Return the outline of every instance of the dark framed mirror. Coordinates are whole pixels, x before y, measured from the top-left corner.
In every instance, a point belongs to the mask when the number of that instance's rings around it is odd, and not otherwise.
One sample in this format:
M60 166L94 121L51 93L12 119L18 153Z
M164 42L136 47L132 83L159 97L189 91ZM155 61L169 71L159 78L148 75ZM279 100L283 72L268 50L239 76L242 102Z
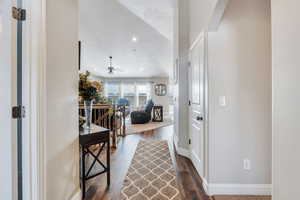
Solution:
M167 93L167 88L166 84L156 84L155 87L155 94L158 96L165 96Z

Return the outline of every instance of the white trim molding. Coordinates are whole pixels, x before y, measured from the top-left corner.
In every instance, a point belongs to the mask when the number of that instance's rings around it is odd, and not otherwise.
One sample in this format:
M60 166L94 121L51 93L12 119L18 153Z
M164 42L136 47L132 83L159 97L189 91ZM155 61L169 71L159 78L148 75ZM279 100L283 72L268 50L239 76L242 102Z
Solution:
M177 146L176 150L178 154L185 157L190 158L190 151L184 148L178 147Z
M25 31L24 53L26 56L23 78L27 81L26 87L23 88L28 109L27 110L27 120L28 126L23 132L25 142L23 146L25 154L24 157L24 179L23 200L46 200L46 164L45 153L46 115L46 77L45 79L46 70L46 0L25 0L24 4L28 11L28 20L25 27L26 33Z
M217 2L214 10L209 23L208 27L208 31L213 32L213 31L217 31L220 24L222 20L224 12L225 12L227 5L229 1L230 0L218 0L218 2Z
M212 196L213 195L271 195L272 193L272 185L270 184L226 184L208 183L206 179L203 179L203 187L208 195Z
M173 137L173 141L175 148L175 149L177 153L178 154L185 157L190 158L190 152L189 150L178 146L178 142L179 140L178 138L174 133Z
M201 31L194 41L190 46L189 50L191 51L197 44L201 39L205 39L206 31L203 31L202 33Z
M204 177L203 179L204 173L204 168L203 170L204 165L201 162L201 161L197 155L192 149L190 153L190 158L192 162L198 173L202 179L203 181Z
M202 180L202 185L207 195L211 196L214 195L271 195L272 193L272 184L244 184L216 183L208 183L208 182L204 177L200 175L199 170L199 168L195 162L200 161L197 157L190 152L190 150L184 148L178 147L178 137L174 134L173 139L174 145L176 150L179 155L186 157L190 159L197 170L198 173Z
M82 193L80 189L72 196L73 197L69 200L81 200L82 198Z
M179 140L176 134L173 134L173 142L177 150L178 144L178 142Z
M209 193L208 183L206 179L202 177L201 176L202 182L202 184L203 188L207 195L211 195Z

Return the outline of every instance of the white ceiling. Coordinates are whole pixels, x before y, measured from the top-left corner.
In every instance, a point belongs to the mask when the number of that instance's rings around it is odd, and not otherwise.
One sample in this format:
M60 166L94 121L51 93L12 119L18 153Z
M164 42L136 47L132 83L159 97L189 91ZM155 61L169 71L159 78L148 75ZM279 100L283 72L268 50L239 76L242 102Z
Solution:
M173 26L172 22L173 18L172 17L173 15L172 0L119 0L120 3L126 7L133 13L135 14L148 24L158 31L161 34L167 38L171 41L173 37Z
M172 17L173 8L170 0L80 0L79 11L80 20L79 29L79 37L82 42L82 69L91 71L93 74L106 77L153 77L157 76L161 77L170 75L172 70ZM109 64L109 56L113 56L113 66L119 69L112 75L107 74L107 68ZM133 36L137 38L137 42L132 41Z

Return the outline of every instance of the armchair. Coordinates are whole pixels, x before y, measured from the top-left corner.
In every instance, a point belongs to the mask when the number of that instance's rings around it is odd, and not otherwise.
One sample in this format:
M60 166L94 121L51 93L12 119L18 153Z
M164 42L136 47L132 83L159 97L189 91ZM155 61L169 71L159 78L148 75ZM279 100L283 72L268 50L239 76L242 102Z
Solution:
M151 119L151 115L154 104L152 100L149 100L147 103L147 104L144 111L137 111L131 112L131 123L134 124L143 124L148 123Z

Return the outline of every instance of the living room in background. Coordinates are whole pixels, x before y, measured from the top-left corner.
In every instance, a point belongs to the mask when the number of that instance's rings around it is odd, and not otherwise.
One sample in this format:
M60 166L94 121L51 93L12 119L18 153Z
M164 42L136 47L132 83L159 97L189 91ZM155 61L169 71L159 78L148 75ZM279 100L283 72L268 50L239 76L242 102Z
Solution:
M137 107L141 107L145 105L146 105L147 102L150 98L150 93L151 87L150 83L146 83L138 82L136 83L137 95Z
M122 94L123 98L127 99L129 103L128 103L131 108L135 107L136 105L137 100L136 97L136 90L135 83L133 82L124 82L122 85L122 92L123 92Z
M105 85L104 89L105 93L105 95L108 99L110 101L114 104L116 104L118 100L121 96L121 86L120 82L116 82L110 81L111 82L106 82Z
M106 80L104 86L105 95L112 104L118 104L118 100L122 98L127 99L129 103L129 106L133 109L137 109L143 107L151 97L151 82L149 81L144 81L138 80L140 81L121 80L117 79L119 80Z
M143 0L139 3L132 1L120 1L90 0L88 1L79 1L79 39L81 42L81 61L80 73L90 72L89 81L96 82L103 88L103 96L95 99L93 106L93 116L92 123L105 128L110 129L111 147L118 150L111 151L113 156L128 151L132 145L123 145L125 141L131 141L133 134L140 134L149 133L156 134L155 130L167 126L172 126L172 121L164 117L165 121L157 121L153 120L153 106L161 106L161 110L168 112L172 97L171 90L165 90L168 92L161 95L155 93L155 85L162 84L169 88L169 82L172 71L172 31L172 9L173 11L172 3L168 1L147 1ZM92 199L103 195L102 187L100 175L95 182L90 184L85 190ZM116 184L123 183L122 176L118 173L112 172L112 183L104 193L114 191ZM140 12L135 12L134 5L141 6L140 10L148 14L143 19ZM127 168L126 163L120 162L116 165L112 158L112 169L121 164L121 168ZM81 122L85 120L85 115L82 102L80 104ZM162 12L164 16L158 20L156 17L158 15L148 11ZM107 197L111 199L120 199L109 194ZM153 24L151 19L158 21ZM125 134L119 134L120 129ZM93 194L93 190L98 194ZM164 25L161 27L162 20ZM160 113L162 117L164 113ZM100 150L96 146L95 149Z

